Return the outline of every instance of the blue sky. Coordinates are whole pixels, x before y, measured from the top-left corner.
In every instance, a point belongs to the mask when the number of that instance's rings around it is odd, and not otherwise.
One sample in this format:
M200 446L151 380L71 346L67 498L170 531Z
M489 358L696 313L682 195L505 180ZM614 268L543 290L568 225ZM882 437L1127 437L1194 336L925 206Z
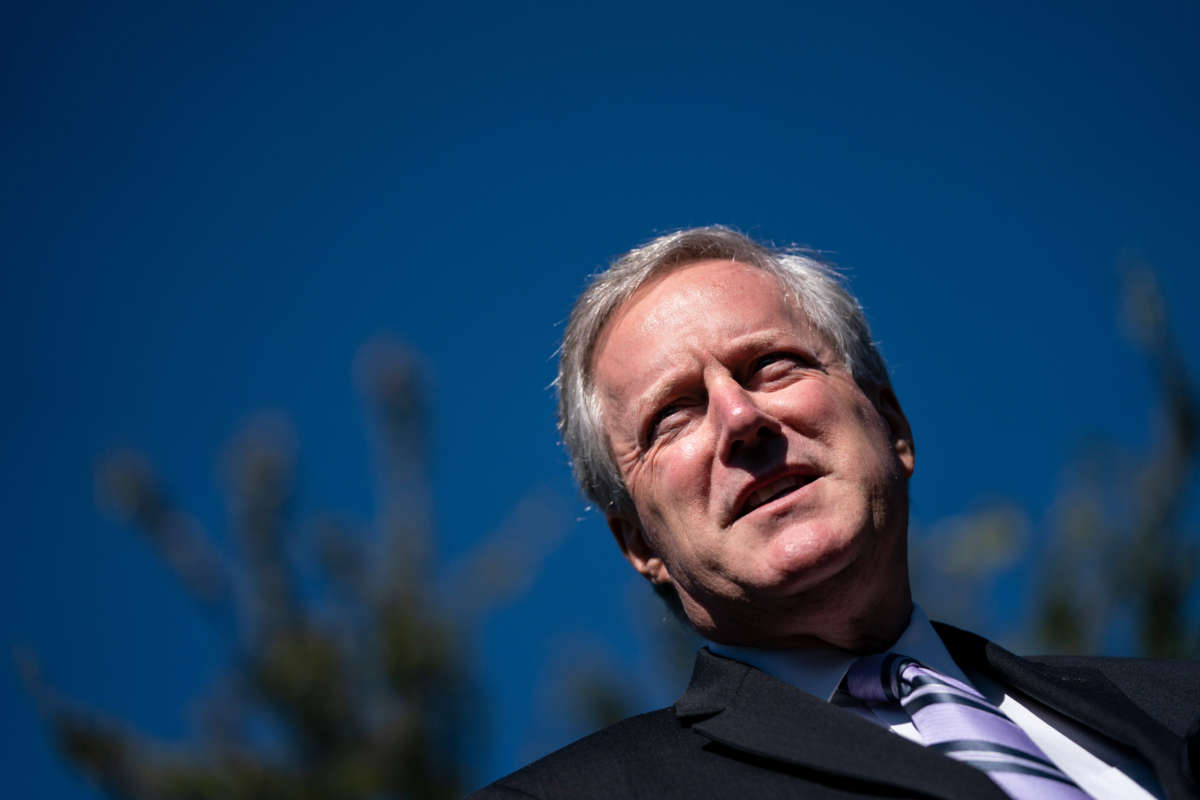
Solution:
M1003 4L610 4L587 8L497 4L46 4L9 8L2 30L5 159L2 332L10 343L10 390L3 395L3 476L8 505L2 642L36 650L48 679L66 694L172 740L192 730L191 707L227 659L222 643L136 534L95 511L91 473L98 457L116 446L144 450L179 501L220 538L226 514L215 465L224 442L258 411L283 413L300 440L300 514L330 508L365 519L372 513L369 431L352 374L353 355L372 335L390 333L420 354L433 411L433 494L447 562L501 526L528 497L558 512L564 538L529 578L528 592L492 616L472 646L491 714L479 722L494 744L477 755L480 783L569 737L543 684L573 658L598 660L645 681L654 663L633 616L650 614L601 521L577 500L554 429L550 383L560 325L587 275L633 244L676 227L724 222L764 239L819 247L841 264L868 311L918 442L913 519L922 525L1007 497L1043 520L1069 458L1094 435L1139 448L1153 435L1148 369L1117 325L1121 260L1132 254L1154 263L1194 373L1200 354L1194 239L1200 206L1198 9L1193 2ZM3 752L12 796L86 798L95 793L58 763L12 670L0 670ZM669 703L678 686L648 690L646 703Z

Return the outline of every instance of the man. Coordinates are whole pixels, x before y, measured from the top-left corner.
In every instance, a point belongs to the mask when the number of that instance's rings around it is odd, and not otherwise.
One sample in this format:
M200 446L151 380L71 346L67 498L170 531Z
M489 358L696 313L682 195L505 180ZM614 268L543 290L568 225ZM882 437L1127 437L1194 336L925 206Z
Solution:
M594 280L574 308L564 339L559 375L560 423L580 486L603 512L625 558L650 582L673 593L688 620L711 644L699 654L690 687L672 707L626 720L575 743L483 789L477 797L776 797L1195 798L1200 746L1193 718L1200 698L1200 671L1193 665L1108 659L1022 659L972 634L929 622L911 600L907 563L908 481L915 469L915 441L859 306L825 265L805 256L772 251L733 231L713 226L670 234L630 252Z

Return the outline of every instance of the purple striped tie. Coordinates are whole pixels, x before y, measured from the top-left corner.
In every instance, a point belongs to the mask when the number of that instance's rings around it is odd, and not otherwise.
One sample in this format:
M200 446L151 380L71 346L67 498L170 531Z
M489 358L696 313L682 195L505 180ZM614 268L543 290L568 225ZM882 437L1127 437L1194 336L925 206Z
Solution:
M868 704L899 703L908 714L926 746L982 770L1011 797L1017 800L1085 800L1089 797L1057 768L1020 728L975 690L954 679L929 669L912 659L892 653L864 657L853 664L845 677L848 694Z

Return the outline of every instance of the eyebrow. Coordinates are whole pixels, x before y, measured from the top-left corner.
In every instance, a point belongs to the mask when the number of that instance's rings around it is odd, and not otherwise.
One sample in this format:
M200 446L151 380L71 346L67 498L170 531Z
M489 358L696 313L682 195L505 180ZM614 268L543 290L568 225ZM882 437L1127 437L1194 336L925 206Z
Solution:
M634 415L637 428L634 432L640 435L643 420L649 415L655 412L674 395L678 393L678 388L691 372L685 368L669 370L659 377L648 390L637 397L633 404Z
M748 354L778 346L785 346L802 350L806 353L816 356L810 345L801 343L795 330L773 329L758 331L738 337L729 342L718 355L721 362L735 361L745 358ZM678 391L677 387L691 374L691 369L685 367L668 369L661 373L645 392L639 394L631 403L639 436L642 422L647 415L655 411Z

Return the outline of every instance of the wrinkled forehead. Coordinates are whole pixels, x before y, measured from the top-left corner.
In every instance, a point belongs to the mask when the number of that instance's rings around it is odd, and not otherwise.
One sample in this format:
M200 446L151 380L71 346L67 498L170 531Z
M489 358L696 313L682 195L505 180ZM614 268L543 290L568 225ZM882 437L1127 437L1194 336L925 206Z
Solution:
M686 323L697 308L715 305L745 305L741 301L749 300L755 303L744 316L748 327L760 322L763 316L774 314L796 328L807 332L815 330L802 310L794 293L778 276L759 267L741 262L724 260L687 262L662 269L644 282L627 298L614 307L601 327L590 352L586 375L594 381L596 364L617 328L629 333L629 322L635 321L638 337L647 343L660 337L673 335ZM698 272L706 272L716 280L693 279Z
M610 314L591 353L592 395L617 411L626 404L629 388L652 381L658 373L678 368L680 359L695 353L689 343L698 342L701 350L721 351L726 343L744 337L798 334L818 347L827 343L799 309L784 283L776 276L755 266L729 261L701 261L679 266L646 282Z

